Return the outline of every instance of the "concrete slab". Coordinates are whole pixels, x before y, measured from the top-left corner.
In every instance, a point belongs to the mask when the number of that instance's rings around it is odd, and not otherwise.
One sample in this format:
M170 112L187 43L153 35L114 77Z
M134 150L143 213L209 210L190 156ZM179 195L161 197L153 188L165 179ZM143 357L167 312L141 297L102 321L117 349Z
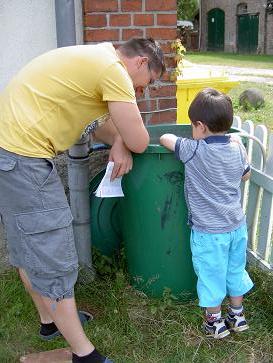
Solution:
M67 348L63 348L61 349L57 349L49 351L34 353L29 354L20 358L20 363L71 363L72 361L72 356L71 351Z

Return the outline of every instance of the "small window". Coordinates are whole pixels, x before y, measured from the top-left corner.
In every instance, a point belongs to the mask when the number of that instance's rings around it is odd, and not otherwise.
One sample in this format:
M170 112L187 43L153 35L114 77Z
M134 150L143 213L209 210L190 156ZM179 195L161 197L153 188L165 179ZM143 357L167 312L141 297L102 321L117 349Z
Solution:
M247 13L247 4L245 3L240 3L239 5L238 3L237 10L237 14L243 14Z

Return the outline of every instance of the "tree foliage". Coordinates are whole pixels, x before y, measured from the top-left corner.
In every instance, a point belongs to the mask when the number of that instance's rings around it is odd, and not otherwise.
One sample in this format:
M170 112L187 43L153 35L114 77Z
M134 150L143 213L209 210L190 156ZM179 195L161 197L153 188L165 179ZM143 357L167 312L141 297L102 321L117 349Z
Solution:
M179 20L193 20L196 13L198 9L198 0L177 0L177 16Z

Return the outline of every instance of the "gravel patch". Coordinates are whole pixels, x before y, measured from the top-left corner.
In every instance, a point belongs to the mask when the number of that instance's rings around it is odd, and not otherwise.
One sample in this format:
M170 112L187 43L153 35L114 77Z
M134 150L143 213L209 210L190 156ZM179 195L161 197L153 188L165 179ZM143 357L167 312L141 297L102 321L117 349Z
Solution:
M231 80L242 81L256 82L261 83L265 83L271 85L273 85L273 70L271 69L260 69L245 67L247 68L239 67L226 66L208 65L198 64L198 67L210 70L213 74L213 71L221 72L222 71L228 76L229 76Z

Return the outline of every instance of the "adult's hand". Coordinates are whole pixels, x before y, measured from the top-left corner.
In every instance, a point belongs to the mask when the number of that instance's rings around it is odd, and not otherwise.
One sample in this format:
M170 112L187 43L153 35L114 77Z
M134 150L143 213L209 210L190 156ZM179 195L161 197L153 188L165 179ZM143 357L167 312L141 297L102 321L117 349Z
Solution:
M118 137L117 135L110 151L109 157L109 161L113 161L114 163L114 167L111 176L111 180L115 179L117 177L124 176L122 175L126 174L132 169L133 163L132 155L130 151L126 146L119 135Z

